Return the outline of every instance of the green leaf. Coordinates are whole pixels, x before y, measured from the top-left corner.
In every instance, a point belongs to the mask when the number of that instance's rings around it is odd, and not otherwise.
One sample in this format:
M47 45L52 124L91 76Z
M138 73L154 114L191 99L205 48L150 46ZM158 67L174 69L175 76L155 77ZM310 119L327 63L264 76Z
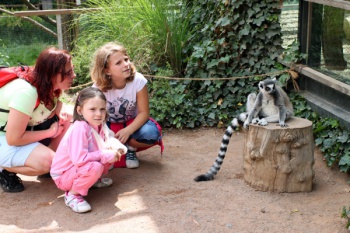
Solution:
M221 26L224 27L230 24L231 22L231 20L226 16L224 17L219 19L217 23L217 26Z
M254 19L253 23L258 26L261 26L262 22L264 22L265 18L264 20L264 17L259 17L261 18Z
M321 138L317 138L315 141L316 146L318 146L322 144L323 143L323 139Z
M215 113L210 113L208 117L209 118L214 120L215 118Z
M345 131L343 134L344 135L342 135L337 138L339 140L337 141L343 143L347 142L348 138L348 132Z
M206 67L207 69L211 69L212 67L217 66L219 61L217 60L212 60L212 61L208 63Z
M346 155L342 157L341 158L339 162L339 165L350 165L350 156L348 155Z

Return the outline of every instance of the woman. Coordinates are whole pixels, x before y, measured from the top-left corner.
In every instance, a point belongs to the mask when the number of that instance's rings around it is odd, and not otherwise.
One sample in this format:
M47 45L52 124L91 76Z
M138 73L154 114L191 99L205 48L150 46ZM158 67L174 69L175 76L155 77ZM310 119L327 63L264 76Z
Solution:
M3 86L0 90L0 108L7 110L9 112L0 112L0 125L3 129L0 133L0 149L1 153L0 160L0 184L5 192L19 192L25 190L21 180L15 173L31 176L36 176L48 173L50 170L52 159L59 143L65 132L69 127L71 116L62 112L62 102L59 101L59 97L62 91L70 88L76 76L74 72L71 55L67 51L58 49L51 47L41 52L30 75L30 81L28 82L23 79L16 79ZM36 108L36 102L39 98L40 103Z

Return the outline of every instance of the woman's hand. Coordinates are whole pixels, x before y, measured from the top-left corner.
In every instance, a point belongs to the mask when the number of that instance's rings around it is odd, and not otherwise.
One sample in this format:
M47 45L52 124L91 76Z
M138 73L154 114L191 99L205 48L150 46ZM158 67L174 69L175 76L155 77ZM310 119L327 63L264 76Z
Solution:
M125 144L126 142L129 138L132 133L132 131L131 133L127 127L125 128L124 128L120 130L115 134L115 138L117 138L121 143Z
M55 138L60 135L63 131L64 129L64 125L59 123L61 122L59 120L58 122L54 122L53 125L52 123L49 129L52 133L53 131L53 136L51 136L51 138Z
M65 130L65 126L67 121L70 121L70 118L67 113L63 112L65 113L60 113L59 116L58 122L53 123L50 127L50 129L56 130L54 136L53 134L52 138L56 138L58 136Z

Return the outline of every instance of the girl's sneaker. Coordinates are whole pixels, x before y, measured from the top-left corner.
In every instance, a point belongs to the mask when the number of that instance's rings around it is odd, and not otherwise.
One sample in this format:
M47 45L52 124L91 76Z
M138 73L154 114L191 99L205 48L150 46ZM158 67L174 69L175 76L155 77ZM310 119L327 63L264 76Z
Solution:
M77 194L69 194L68 190L66 193L65 191L64 201L65 199L65 204L73 210L74 212L79 213L83 213L87 212L91 210L91 206L89 204L81 195Z
M138 168L139 166L139 161L136 155L136 152L134 151L128 151L126 154L126 167L129 168Z
M111 186L113 183L112 179L110 178L99 178L97 182L91 187L94 188L102 188Z

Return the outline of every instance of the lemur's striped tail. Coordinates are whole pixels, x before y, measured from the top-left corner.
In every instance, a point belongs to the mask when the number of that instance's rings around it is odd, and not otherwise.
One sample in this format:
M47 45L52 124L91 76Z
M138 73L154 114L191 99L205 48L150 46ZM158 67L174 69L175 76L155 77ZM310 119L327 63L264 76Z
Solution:
M233 132L236 130L239 125L238 119L234 118L231 122L231 123L227 128L223 136L220 148L220 150L214 164L213 165L207 173L202 175L197 176L194 180L198 182L203 181L208 181L214 179L215 176L220 169L226 154L227 148L228 145ZM243 120L241 115L239 121Z

